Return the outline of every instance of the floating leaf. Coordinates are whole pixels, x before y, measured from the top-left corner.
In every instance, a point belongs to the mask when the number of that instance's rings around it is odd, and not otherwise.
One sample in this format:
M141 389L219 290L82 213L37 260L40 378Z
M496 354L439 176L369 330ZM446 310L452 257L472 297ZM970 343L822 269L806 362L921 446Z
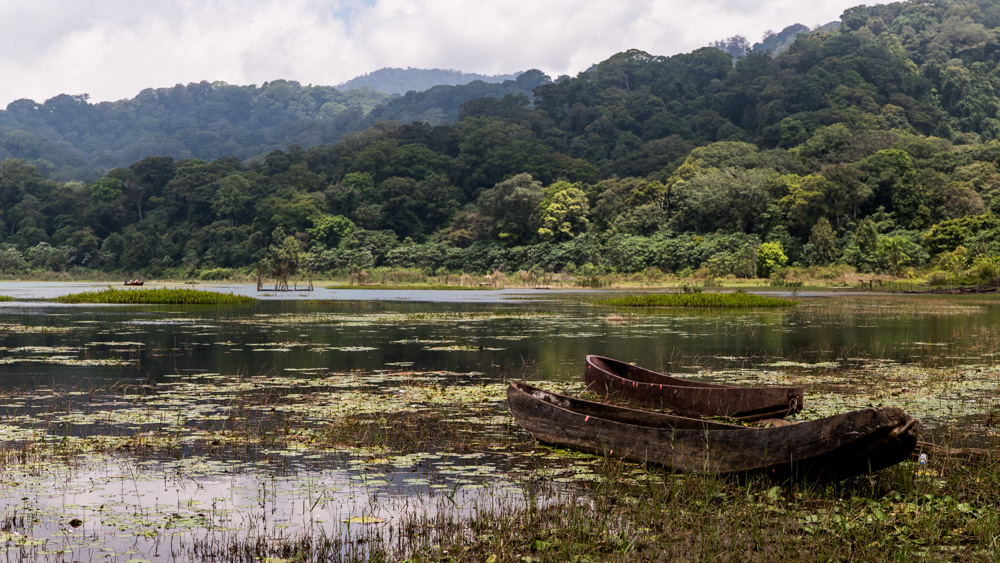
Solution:
M385 519L377 517L369 516L351 516L353 517L341 519L341 522L345 523L354 524L372 524L381 523L385 521Z

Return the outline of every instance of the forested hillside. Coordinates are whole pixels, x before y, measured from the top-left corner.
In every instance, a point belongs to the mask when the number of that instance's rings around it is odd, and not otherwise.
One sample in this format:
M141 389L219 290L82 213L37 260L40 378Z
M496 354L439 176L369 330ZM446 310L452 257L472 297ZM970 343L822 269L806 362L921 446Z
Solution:
M437 124L456 121L462 103L482 97L500 98L509 93L530 94L533 88L549 79L536 70L496 84L478 81L456 86L436 86L427 91L393 97L366 87L343 92L328 86L303 86L293 81L277 80L258 87L203 82L158 89L146 89L133 99L91 104L85 96L60 95L41 103L19 99L0 112L0 158L18 158L36 167L45 177L60 181L97 179L105 170L124 166L150 155L211 160L225 156L247 159L293 144L308 146L339 141L346 134L361 131L381 120L424 121Z
M463 100L455 124L380 122L337 143L289 147L246 162L234 157L198 160L144 155L90 183L52 181L21 159L0 163L1 271L91 269L205 277L265 262L272 271L309 270L318 274L391 266L454 271L567 271L579 274L655 271L718 276L768 276L785 265L847 265L860 271L905 274L916 268L938 270L936 276L994 283L1000 271L1000 169L1000 73L1000 3L980 2L908 2L847 10L837 30L803 35L776 57L753 52L737 60L713 47L667 58L634 51L618 54L576 77L553 82L539 73L525 73L517 81L533 84L533 93ZM379 119L417 116L430 94L397 99L399 114L376 108Z
M378 91L393 94L404 94L410 91L422 92L436 86L451 86L468 84L475 81L490 83L499 83L516 80L520 73L500 75L485 75L445 69L383 68L373 72L357 77L336 86L337 90L348 91L358 88L368 87Z

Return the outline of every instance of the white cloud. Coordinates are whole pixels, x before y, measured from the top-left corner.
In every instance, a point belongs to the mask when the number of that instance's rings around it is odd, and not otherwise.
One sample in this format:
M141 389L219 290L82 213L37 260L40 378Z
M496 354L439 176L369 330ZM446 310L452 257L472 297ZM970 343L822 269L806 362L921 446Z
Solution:
M575 74L619 51L638 48L660 56L686 52L738 33L755 42L768 29L778 30L793 23L816 25L837 19L843 10L857 3L852 0L822 0L806 3L796 0L687 0L507 0L503 2L474 0L189 0L66 2L62 0L36 0L0 4L0 107L19 97L41 101L61 93L89 93L93 101L132 97L142 89L205 80L249 85L281 78L316 84L335 84L385 66L452 68L471 72L502 73L538 68L552 75Z

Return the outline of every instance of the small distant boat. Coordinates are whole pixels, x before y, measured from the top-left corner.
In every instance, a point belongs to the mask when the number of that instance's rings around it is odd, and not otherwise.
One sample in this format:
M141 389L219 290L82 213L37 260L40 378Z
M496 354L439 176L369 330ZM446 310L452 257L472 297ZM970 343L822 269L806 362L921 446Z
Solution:
M769 475L817 480L845 478L886 468L907 459L916 446L919 424L900 409L891 407L865 409L811 421L767 427L749 427L632 409L577 399L545 391L522 382L513 381L508 385L508 406L516 421L538 441L611 457L657 464L680 471L722 474L764 472Z
M125 286L142 286L144 283L144 281L137 279L132 279L130 280L126 280L124 283Z
M740 420L755 420L767 418L781 418L801 411L803 404L803 388L799 386L731 386L689 380L670 376L621 361L589 354L586 358L585 380L590 390L603 395L623 398L642 403L669 409L681 414L696 416L722 416Z

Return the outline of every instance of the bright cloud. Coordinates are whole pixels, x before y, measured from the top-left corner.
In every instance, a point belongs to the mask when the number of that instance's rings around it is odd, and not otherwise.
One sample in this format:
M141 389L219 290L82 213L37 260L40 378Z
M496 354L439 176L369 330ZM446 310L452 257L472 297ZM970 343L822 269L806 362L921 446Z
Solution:
M592 0L507 0L503 2L475 0L158 0L152 3L127 0L97 0L85 3L60 0L37 0L0 4L0 108L19 97L42 101L58 94L90 94L92 100L115 100L134 96L144 88L218 79L234 84L256 84L280 78L330 86L382 67L444 68L492 74L537 68L552 76L573 75L618 52L635 48L660 56L686 52L738 33L757 41L767 29L779 30L795 22L811 26L835 20L856 0L758 0Z

